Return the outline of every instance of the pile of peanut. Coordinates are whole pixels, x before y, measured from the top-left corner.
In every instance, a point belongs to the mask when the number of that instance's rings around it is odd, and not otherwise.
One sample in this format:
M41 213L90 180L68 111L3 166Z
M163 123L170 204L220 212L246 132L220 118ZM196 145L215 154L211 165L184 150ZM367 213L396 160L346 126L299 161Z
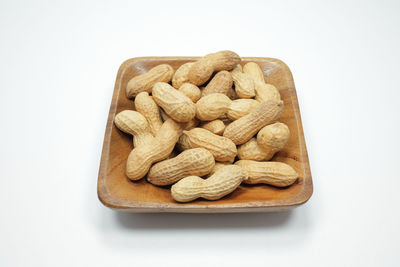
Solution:
M200 198L216 200L234 191L242 182L246 184L266 184L279 187L285 187L294 183L299 176L292 167L284 163L270 161L274 154L284 147L290 136L289 128L283 123L277 122L284 108L279 92L274 85L265 83L263 72L257 63L251 62L241 66L241 58L233 51L219 51L205 56L197 61L183 64L175 71L169 64L162 64L153 68L146 73L133 78L127 83L126 96L134 101L136 111L124 110L115 116L115 124L121 131L133 135L134 148L128 156L126 167L126 174L130 180L136 181L147 176L147 181L156 186L172 185L171 192L173 199L179 202L187 202Z

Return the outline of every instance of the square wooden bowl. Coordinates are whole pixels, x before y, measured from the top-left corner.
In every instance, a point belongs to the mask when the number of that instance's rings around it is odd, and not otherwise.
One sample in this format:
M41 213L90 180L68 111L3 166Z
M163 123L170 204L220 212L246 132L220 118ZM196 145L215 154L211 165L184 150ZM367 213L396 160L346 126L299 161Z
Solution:
M132 137L119 131L113 123L115 115L119 112L126 109L134 109L134 102L126 98L125 89L128 81L134 76L145 73L154 66L165 63L169 64L175 69L187 62L196 61L198 57L145 57L129 59L120 66L117 77L107 123L100 166L98 180L98 195L101 202L106 206L123 212L164 212L197 213L248 212L266 212L287 210L303 204L311 197L313 189L312 180L295 87L291 72L285 63L277 59L269 58L243 58L242 65L248 62L255 62L260 65L265 75L267 82L276 86L279 90L285 106L280 121L288 125L291 133L290 139L283 150L276 154L273 160L287 163L299 173L299 177L295 184L286 188L278 188L266 185L242 185L232 193L216 201L210 201L199 199L189 203L177 203L172 199L169 188L155 186L147 182L145 178L137 182L130 181L125 175L126 161L128 155L133 148Z

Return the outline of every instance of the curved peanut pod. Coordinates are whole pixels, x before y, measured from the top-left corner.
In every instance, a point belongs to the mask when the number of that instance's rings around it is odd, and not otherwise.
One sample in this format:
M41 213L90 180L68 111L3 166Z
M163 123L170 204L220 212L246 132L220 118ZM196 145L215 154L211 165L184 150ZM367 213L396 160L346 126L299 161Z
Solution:
M198 86L202 85L209 80L214 71L229 70L233 69L242 59L235 53L231 51L220 51L220 52L209 54L200 59L192 65L189 71L188 76L190 82Z
M173 119L178 122L187 122L191 120L195 117L196 111L196 107L192 100L190 99L181 92L175 89L170 85L166 83L159 82L154 85L152 95L155 102Z
M169 82L174 74L174 70L170 65L166 64L162 64L150 69L146 74L139 75L133 78L128 82L126 90L126 96L131 99L141 92L146 92L151 93L153 87L155 83L160 82Z
M188 202L201 197L210 200L217 200L232 192L239 186L241 182L247 179L247 172L242 169L241 167L233 165L228 165L217 170L213 175L206 179L203 179L197 176L190 176L182 179L171 187L171 194L174 199L179 202Z
M238 147L238 158L242 160L249 160L262 161L269 160L274 155L265 151L257 144L257 142L256 138L251 138L249 141L243 144Z
M216 74L202 91L201 94L202 97L215 93L220 93L226 95L227 95L230 89L232 88L233 82L231 74L227 71L221 71Z
M237 95L241 98L253 98L255 95L255 85L253 79L247 74L242 72L242 69L240 65L237 65L237 66L231 73L233 81L235 85L235 90Z
M173 87L177 89L179 88L185 83L189 82L188 74L191 67L194 63L195 62L189 62L180 66L175 72L175 73L172 78L172 83Z
M218 118L227 112L232 101L225 95L220 93L215 93L202 97L196 104L196 117L201 120L209 121L214 120Z
M183 127L186 125L180 124L171 119L167 119L162 126L157 135L151 142L145 145L141 145L134 148L129 155L127 160L126 173L129 179L134 180L138 180L142 178L146 175L150 168L153 163L166 159L171 153L182 132Z
M155 137L157 133L158 132L162 125L162 120L161 120L159 108L151 96L146 92L141 92L136 96L135 101L134 100L136 110L142 114L147 120L149 124L151 132Z
M185 83L181 85L178 90L188 97L189 98L195 103L199 100L201 96L201 92L199 88L197 86L190 83Z
M297 180L298 176L297 172L293 168L287 164L280 162L262 162L247 160L240 160L234 163L247 171L248 175L248 179L243 183L252 184L257 184L262 183L271 185L279 187L284 187L288 186L292 184Z
M213 155L207 150L202 148L193 148L185 151L173 158L162 161L152 166L148 174L147 179L151 184L162 186L169 185L174 183L185 177L194 175L197 176L202 176L207 174L214 168L215 162Z
M150 130L148 122L144 116L138 112L131 110L125 110L120 112L115 116L114 121L115 125L122 131L129 134L133 135L134 137L133 139L134 147L141 145L145 145L151 142L153 137Z
M239 119L234 121L228 125L225 129L223 136L230 139L237 145L243 144L252 138L259 130L265 126L274 122L279 118L283 111L283 101L270 100L266 102L261 103L256 109L249 114Z
M278 122L268 125L261 129L257 135L257 143L263 151L264 151L270 156L265 158L268 160L277 152L283 149L288 140L290 136L290 131L287 125L283 123Z
M183 131L184 139L191 148L198 148L196 147L204 148L210 151L213 155L216 161L227 162L233 162L234 159L237 153L237 149L234 143L230 139L214 134L207 130L200 128L195 128L189 131Z

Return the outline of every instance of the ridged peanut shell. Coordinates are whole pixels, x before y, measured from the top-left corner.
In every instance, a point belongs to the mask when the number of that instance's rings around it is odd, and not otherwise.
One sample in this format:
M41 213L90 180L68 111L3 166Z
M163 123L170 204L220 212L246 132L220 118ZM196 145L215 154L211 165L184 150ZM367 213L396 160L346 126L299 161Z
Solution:
M255 83L265 83L264 74L260 67L257 63L253 62L248 62L250 63L246 63L243 67L243 72L251 77Z
M144 116L137 111L129 110L125 110L118 113L114 118L114 122L118 129L126 133L130 134L134 136L133 141L135 147L148 144L154 138L150 132L150 128L148 122Z
M243 144L238 147L238 158L242 160L248 160L263 161L268 160L273 157L273 153L269 153L263 150L258 144L256 138L251 138L250 140Z
M220 93L215 93L202 97L196 104L196 117L201 120L208 121L214 120L218 118L227 112L232 101L225 95Z
M170 65L166 64L161 64L149 70L147 73L139 75L133 78L128 82L126 90L126 96L131 99L141 92L146 92L151 93L154 85L158 82L167 82L171 81L171 79L174 73L174 69Z
M189 131L183 131L183 135L184 135L188 138L185 140L191 148L198 148L196 147L204 148L210 151L213 155L216 161L225 162L233 162L233 161L237 154L237 149L234 143L229 139L215 134L205 129L199 128L195 128Z
M227 71L221 71L216 74L202 91L201 93L202 97L215 93L219 93L227 95L229 91L232 87L233 83L232 74Z
M248 179L244 181L244 183L251 184L258 184L260 183L267 184L279 187L285 187L293 184L297 180L298 176L297 172L289 165L281 162L262 162L247 160L240 160L234 163L247 171L248 175Z
M152 166L148 174L147 179L149 182L155 185L163 186L172 184L187 176L201 176L206 175L214 168L215 162L213 155L207 150L202 148L195 148L184 151L177 156L173 158L162 161Z
M201 125L201 128L203 128L217 135L222 135L224 131L225 127L225 125L223 121L221 120L215 120L208 122Z
M230 139L237 145L243 144L252 138L261 128L278 120L283 111L283 101L270 100L266 102L261 103L258 107L249 114L238 119L229 124L225 129L223 136Z
M179 87L179 91L181 92L189 98L195 103L199 100L201 96L201 92L199 88L197 86L190 83L184 83Z
M261 129L257 135L257 142L260 147L264 150L269 153L274 153L280 150L284 147L288 140L290 136L290 131L287 125L283 123L277 122L266 126Z
M228 118L232 120L236 120L246 115L251 113L254 109L255 110L260 104L261 103L253 99L237 99L232 101L226 114Z
M217 200L232 192L240 185L242 181L246 180L248 175L241 167L233 165L228 165L216 171L213 175L206 179L203 179L197 176L189 176L182 179L171 187L171 194L174 199L179 202L188 202L201 197L202 198L210 200Z
M165 112L169 116L173 119L178 122L187 122L191 120L195 117L196 113L196 107L192 100L190 99L181 92L175 89L170 85L166 83L159 82L154 85L152 95L154 100Z
M161 127L162 126L162 122L158 105L155 102L151 96L146 92L140 92L135 98L135 109L143 115L147 120L149 124L150 130L153 136L155 136Z
M189 82L188 76L190 68L195 63L193 62L189 62L180 66L175 72L175 73L172 78L172 84L174 88L178 89L185 83Z
M168 119L168 120L164 122L156 137L152 138L151 142L145 145L140 145L134 148L129 155L127 161L126 169L126 173L129 179L134 180L138 180L142 178L146 175L150 168L153 163L166 159L171 153L182 132L184 125L176 122L172 119Z
M200 59L193 64L190 68L188 76L189 82L199 86L203 84L209 80L214 71L231 70L241 61L241 58L235 53L231 51L220 51L220 52L209 54Z
M279 91L275 86L271 84L261 83L255 83L255 90L256 94L255 99L260 102L264 102L270 100L281 100Z
M255 85L253 79L247 74L242 72L242 69L240 65L237 65L234 70L232 70L231 74L235 87L235 91L237 95L241 98L253 98L255 95Z

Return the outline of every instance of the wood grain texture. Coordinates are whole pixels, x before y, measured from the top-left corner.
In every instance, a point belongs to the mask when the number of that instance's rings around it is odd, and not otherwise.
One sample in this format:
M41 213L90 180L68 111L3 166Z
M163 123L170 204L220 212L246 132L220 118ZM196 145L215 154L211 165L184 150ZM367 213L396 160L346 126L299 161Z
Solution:
M209 213L248 212L268 212L288 210L304 203L311 197L313 190L312 180L297 98L296 91L291 73L287 65L278 59L268 58L242 58L241 66L248 62L255 62L261 66L266 82L272 84L278 88L285 106L284 111L279 121L288 125L291 135L284 149L276 154L272 160L287 163L298 172L299 178L293 185L287 188L281 188L265 185L240 185L237 190L217 201L210 201L199 199L189 203L178 203L172 199L169 187L162 188L154 186L143 179L137 182L130 181L125 174L126 160L133 147L131 136L118 130L113 123L114 118L117 113L126 109L134 110L134 103L125 97L125 89L128 82L132 77L144 73L153 67L162 64L170 64L175 70L182 64L195 61L199 57L144 57L130 59L124 62L119 68L107 123L100 165L98 180L98 197L105 206L124 212L166 212Z

